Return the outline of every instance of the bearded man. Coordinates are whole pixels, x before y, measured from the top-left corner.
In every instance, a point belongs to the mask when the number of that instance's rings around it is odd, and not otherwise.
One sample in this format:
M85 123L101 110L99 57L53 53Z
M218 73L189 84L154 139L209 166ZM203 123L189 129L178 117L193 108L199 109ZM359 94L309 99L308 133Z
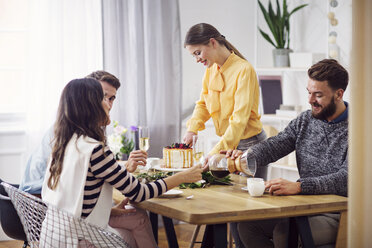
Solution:
M300 177L295 183L284 179L274 179L266 182L266 188L273 195L319 194L335 194L347 197L348 165L348 103L343 100L343 96L348 84L348 72L334 59L325 59L313 65L308 71L309 80L307 85L308 99L312 109L301 113L296 119L292 120L286 128L276 136L270 138L248 149L248 157L256 160L258 166L272 163L294 151L296 152L297 165ZM238 223L239 236L245 247L287 247L288 219L275 219L273 220L255 221ZM309 222L315 246L331 247L336 239L340 215L339 213L330 213L314 216L309 216ZM230 151L226 154L234 159L241 155L241 151L236 150Z

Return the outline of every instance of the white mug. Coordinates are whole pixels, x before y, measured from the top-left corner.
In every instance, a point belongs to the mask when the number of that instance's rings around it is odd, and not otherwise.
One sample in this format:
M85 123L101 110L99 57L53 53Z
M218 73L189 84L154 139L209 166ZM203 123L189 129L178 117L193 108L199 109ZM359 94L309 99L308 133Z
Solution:
M264 192L265 188L265 186L263 178L247 178L247 185L248 191L250 195L255 197L258 196L262 196Z
M157 166L160 166L161 163L160 158L152 157L148 158L147 159L147 166L145 166L149 168L149 169L153 168Z

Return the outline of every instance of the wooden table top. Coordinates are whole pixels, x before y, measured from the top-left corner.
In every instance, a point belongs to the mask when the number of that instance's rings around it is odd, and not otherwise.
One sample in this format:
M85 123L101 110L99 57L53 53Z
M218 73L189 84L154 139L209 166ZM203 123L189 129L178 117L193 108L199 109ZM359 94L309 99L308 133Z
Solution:
M182 189L183 193L179 197L171 198L153 198L140 203L132 203L137 207L174 219L176 219L193 224L213 224L242 221L277 218L319 214L320 213L347 211L347 198L335 195L305 195L283 196L273 196L267 193L260 197L251 197L247 191L240 189L245 186L246 178L233 175L234 186L214 185L200 189ZM120 192L115 192L114 198L120 198ZM194 195L193 199L187 200L186 196Z

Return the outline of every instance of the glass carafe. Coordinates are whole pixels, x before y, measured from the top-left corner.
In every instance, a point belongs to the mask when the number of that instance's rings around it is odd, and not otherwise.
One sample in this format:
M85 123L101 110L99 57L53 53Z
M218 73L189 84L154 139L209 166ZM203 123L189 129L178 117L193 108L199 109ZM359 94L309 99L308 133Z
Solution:
M248 151L247 151L233 161L231 158L226 158L225 154L216 154L211 157L208 162L210 172L214 177L218 178L222 178L226 176L230 173L232 173L237 171L241 172L250 177L254 177L257 167L255 159L248 156Z
M255 173L256 173L257 167L256 161L252 156L248 156L250 150L245 151L242 155L235 159L235 164L236 170L243 173L247 176L250 177L254 177Z
M223 178L227 176L230 172L228 168L228 160L231 164L231 160L230 158L226 158L225 155L221 154L214 154L208 161L209 169L212 175L217 178Z

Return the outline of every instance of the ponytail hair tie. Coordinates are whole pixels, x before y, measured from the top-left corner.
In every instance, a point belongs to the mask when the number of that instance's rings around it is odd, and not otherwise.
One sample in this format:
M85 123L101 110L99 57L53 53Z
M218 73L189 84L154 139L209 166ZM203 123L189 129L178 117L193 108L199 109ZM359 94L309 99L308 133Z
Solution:
M224 39L225 39L225 36L223 35L220 36Z

